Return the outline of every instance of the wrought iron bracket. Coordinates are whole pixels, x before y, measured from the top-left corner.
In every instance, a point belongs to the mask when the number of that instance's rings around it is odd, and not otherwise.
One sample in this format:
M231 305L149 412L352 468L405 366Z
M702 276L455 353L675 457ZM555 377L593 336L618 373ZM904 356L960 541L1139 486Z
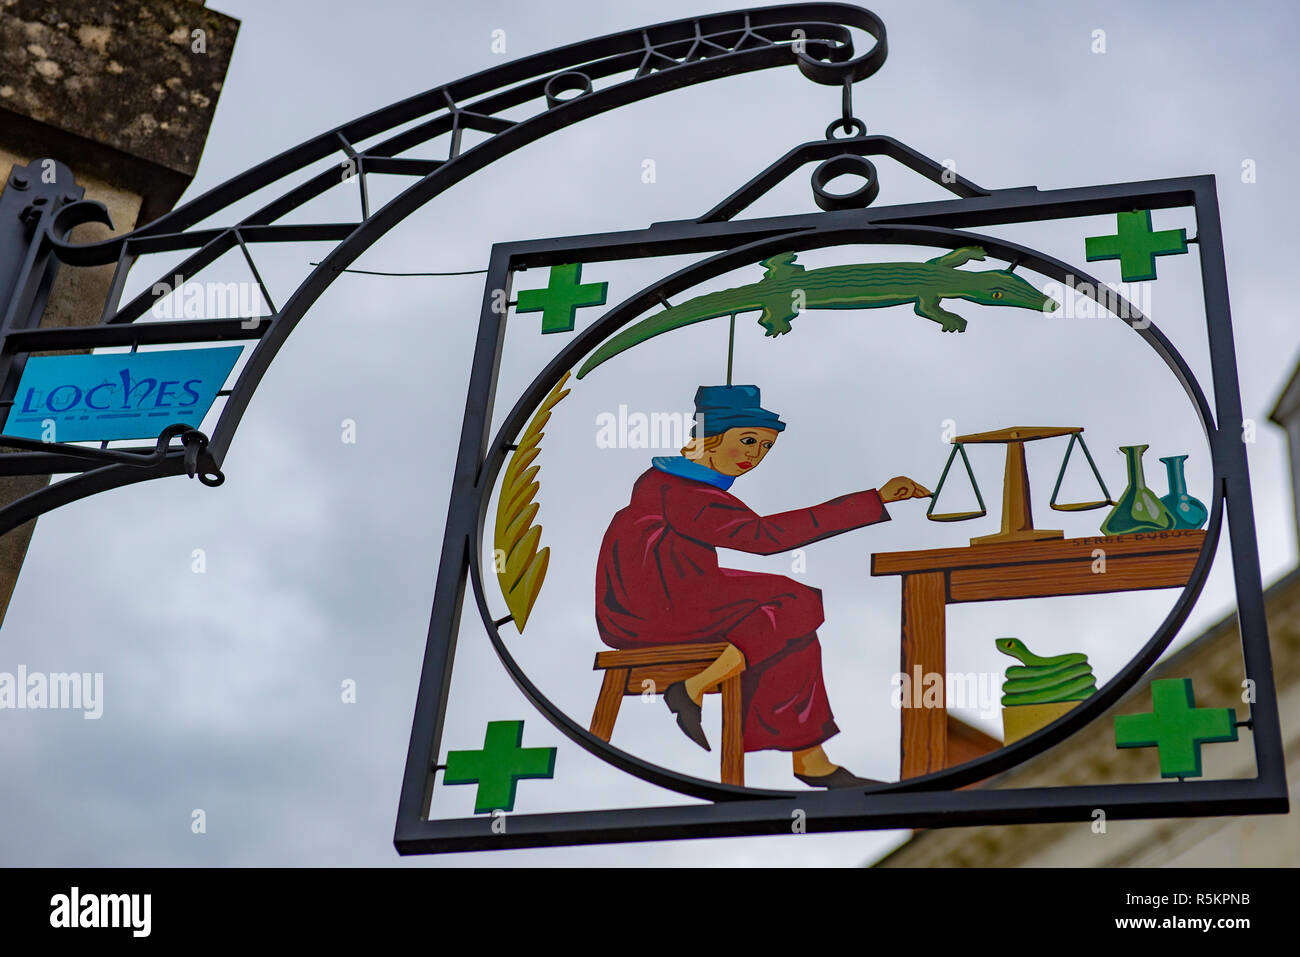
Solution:
M0 329L0 403L12 402L25 357L33 349L79 351L112 344L156 344L243 339L255 341L202 450L190 456L184 470L212 485L257 386L289 334L310 308L343 271L392 228L448 188L517 149L582 120L668 91L752 71L794 64L812 82L844 88L877 72L887 57L885 25L870 11L846 3L796 3L685 18L583 41L489 69L399 101L323 133L256 166L135 231L84 245L68 239L76 224L111 223L104 207L69 189L24 225L29 246L40 251L38 264L52 278L53 258L75 267L115 264L114 277L99 325L40 330L36 293L25 294L25 320ZM335 244L283 303L256 323L224 317L134 325L169 291L175 274L190 281L227 252L239 247L269 304L272 300L257 269L255 252L262 242L328 241ZM340 222L283 223L285 216L339 184L358 189L359 218ZM0 507L0 535L42 511L106 486L75 478L61 492ZM127 272L140 255L183 250L191 252L157 282L121 305ZM0 474L43 474L54 461L86 464L83 456L49 450L0 453ZM180 472L112 460L94 469L118 485ZM368 179L379 175L408 177L413 183L383 206L372 207ZM199 227L252 195L278 188L280 192L240 219ZM445 160L402 155L439 136L447 141ZM852 29L873 39L865 53L855 50ZM464 134L473 131L487 136L470 146ZM119 450L138 456L152 453L144 448ZM321 170L320 162L333 157L337 162ZM0 238L0 260L10 257Z
M36 159L22 167L16 166L11 170L0 197L0 337L38 327L60 264L54 250L52 227L59 214L69 206L82 200L85 189L76 185L71 170L53 159ZM11 400L25 358L6 353L0 356L0 395Z

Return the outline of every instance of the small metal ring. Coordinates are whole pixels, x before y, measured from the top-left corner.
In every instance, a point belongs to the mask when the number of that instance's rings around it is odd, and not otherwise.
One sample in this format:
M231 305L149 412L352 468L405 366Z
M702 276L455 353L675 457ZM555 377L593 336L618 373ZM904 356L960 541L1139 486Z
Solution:
M860 136L865 136L867 132L866 123L855 117L836 119L829 124L825 132L825 139L830 140L845 139ZM837 129L852 133L850 137L838 137L833 134Z
M210 487L217 487L225 483L225 478L224 473L219 470L211 472L199 472L197 476L201 484Z
M579 71L567 71L555 75L548 79L544 87L544 91L548 109L556 107L593 92L592 79L587 75ZM569 91L578 95L565 98L561 98L559 94Z
M813 172L811 182L815 201L820 208L826 211L866 208L879 194L880 186L876 169L872 163L864 157L853 154L840 154L821 163ZM854 191L844 194L831 193L825 187L835 177L845 174L857 175L865 180L864 184Z

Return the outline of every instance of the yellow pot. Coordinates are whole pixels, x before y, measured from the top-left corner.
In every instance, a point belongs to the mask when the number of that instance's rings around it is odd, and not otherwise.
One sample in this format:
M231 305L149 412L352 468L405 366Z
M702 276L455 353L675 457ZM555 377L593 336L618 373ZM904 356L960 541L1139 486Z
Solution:
M1004 744L1008 745L1033 733L1064 715L1082 702L1075 701L1009 706L1004 706L1002 711L1004 732Z

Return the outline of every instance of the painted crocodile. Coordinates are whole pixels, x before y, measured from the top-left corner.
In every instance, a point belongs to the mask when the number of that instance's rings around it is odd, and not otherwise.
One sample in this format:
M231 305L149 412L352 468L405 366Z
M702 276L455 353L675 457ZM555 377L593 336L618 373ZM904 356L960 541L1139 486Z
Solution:
M1022 666L1008 666L1003 687L1002 705L1009 706L1083 700L1096 691L1095 677L1085 654L1075 653L1044 657L1033 654L1018 638L997 638L995 644L998 650L1020 661Z
M758 321L769 337L791 332L791 321L805 309L841 309L876 308L913 303L915 314L937 322L944 332L963 332L967 320L941 307L942 299L958 298L984 305L1017 307L1050 312L1059 305L1027 281L1006 269L967 271L957 269L968 261L986 259L983 247L967 245L922 263L900 262L839 265L809 270L796 262L796 253L785 253L763 261L764 279L749 285L704 294L646 318L614 336L591 355L576 374L579 379L610 358L653 337L696 322L761 309Z

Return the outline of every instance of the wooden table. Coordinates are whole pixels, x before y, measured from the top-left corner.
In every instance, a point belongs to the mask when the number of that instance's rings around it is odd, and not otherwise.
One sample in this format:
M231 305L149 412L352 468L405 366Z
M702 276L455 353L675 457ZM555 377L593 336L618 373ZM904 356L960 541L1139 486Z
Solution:
M910 682L918 665L922 676L932 672L946 677L946 606L953 603L1078 595L1147 589L1183 587L1188 581L1206 536L1204 530L1179 530L1113 536L1008 543L873 554L871 562L871 575L902 577L901 671ZM901 709L900 779L922 775L948 767L948 715L941 693L939 707L906 707Z

